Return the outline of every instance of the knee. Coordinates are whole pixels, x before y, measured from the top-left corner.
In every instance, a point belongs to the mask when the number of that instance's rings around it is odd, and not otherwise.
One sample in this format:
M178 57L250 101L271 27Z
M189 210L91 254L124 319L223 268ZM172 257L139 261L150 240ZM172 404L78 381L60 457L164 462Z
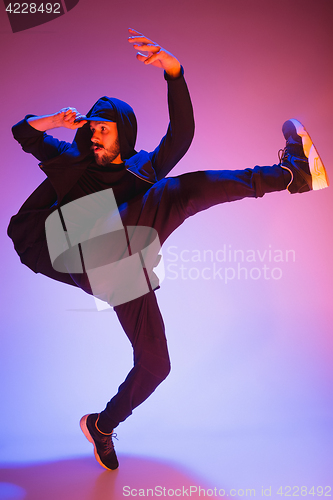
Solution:
M157 379L159 384L160 383L166 379L169 374L171 370L171 367L169 357L165 358L160 358L153 366L151 365L146 366L146 367Z
M161 382L166 379L169 374L171 370L171 366L170 361L168 356L168 359L162 360L164 361L160 364L158 372L158 378L159 378Z
M166 379L169 374L171 370L170 360L167 351L162 355L164 356L149 353L145 353L145 355L141 356L138 362L142 369L149 373L151 377L155 379L156 386Z

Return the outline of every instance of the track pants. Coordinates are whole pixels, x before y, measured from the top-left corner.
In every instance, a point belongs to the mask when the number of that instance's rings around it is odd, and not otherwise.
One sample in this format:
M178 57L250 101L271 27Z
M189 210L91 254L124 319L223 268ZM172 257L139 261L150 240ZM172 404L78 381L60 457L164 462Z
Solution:
M164 179L153 185L147 192L120 206L119 210L124 226L147 226L156 229L162 245L169 235L189 217L199 212L215 205L248 197L261 197L266 193L285 190L291 175L278 165L270 167L257 167L240 171L203 171L187 173L177 177ZM101 431L108 433L131 414L133 409L143 402L167 376L170 370L170 364L163 320L156 299L155 293L151 291L145 295L129 302L116 306L114 309L125 332L132 345L134 354L134 365L125 380L120 386L118 392L111 400L100 414L99 427Z

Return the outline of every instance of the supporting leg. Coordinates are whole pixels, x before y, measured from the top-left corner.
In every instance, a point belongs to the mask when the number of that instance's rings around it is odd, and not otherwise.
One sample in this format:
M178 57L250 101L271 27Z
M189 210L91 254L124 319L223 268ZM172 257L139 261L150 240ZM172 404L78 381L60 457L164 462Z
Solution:
M121 422L131 415L133 409L141 404L169 374L170 364L163 320L157 302L154 291L127 303L117 306L114 309L125 332L133 347L134 355L134 365L125 380L120 386L118 392L107 405L105 409L100 415L98 426L102 432L110 432Z

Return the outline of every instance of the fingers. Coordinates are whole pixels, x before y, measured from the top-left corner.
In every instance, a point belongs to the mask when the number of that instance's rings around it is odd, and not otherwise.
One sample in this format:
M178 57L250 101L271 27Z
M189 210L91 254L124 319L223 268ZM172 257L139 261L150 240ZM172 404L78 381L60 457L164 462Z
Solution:
M131 28L128 28L128 31L133 34L142 35L141 33Z
M139 61L144 62L147 60L148 56L145 55L140 53L139 51L136 55L136 57Z
M69 107L65 108L62 108L59 113L60 114L62 114L62 117L63 121L70 122L74 121L78 114L79 115L78 111L75 108Z
M134 44L139 44L141 47L144 43L145 44L157 45L153 41L143 36L139 37L139 36L137 37L132 37L128 38L129 43Z
M150 64L158 60L160 54L163 49L159 45L147 38L140 34L140 36L134 36L129 38L129 42L133 44L133 48L138 51L136 55L138 60L147 64ZM147 56L139 51L143 51L149 54ZM133 31L135 30L130 30ZM137 33L139 32L134 32Z
M144 50L148 51L149 49L145 48L145 49L142 47L145 45L150 47L151 46L159 46L155 42L150 39L149 39L139 32L130 28L129 30L128 30L131 35L133 35L128 38L129 43L138 45L141 49L142 50Z
M138 40L142 38L146 38L143 34L134 30L129 29L129 34L132 35L128 37L128 40L130 43L136 39Z
M149 52L156 53L160 51L161 49L161 47L160 46L156 44L143 43L141 44L135 44L133 45L134 49Z
M158 53L151 55L145 55L139 52L136 54L136 58L140 61L148 65L149 64L153 64L154 62L160 66L160 50Z
M136 55L137 59L147 65L152 65L164 69L168 75L169 75L173 78L177 78L181 73L181 65L175 56L156 43L149 39L139 32L130 28L129 31L130 36L128 40L133 46L134 49L138 51ZM147 52L144 54L140 51Z
M85 116L80 114L76 109L77 108L70 107L66 107L68 108L62 108L59 112L58 114L61 121L62 126L63 126L67 128L73 128L71 129L81 128L87 121Z
M68 126L69 127L73 126L73 125L78 113L77 112L75 108L70 108L69 110L65 111L63 118L64 126Z
M80 128L84 126L87 122L87 120L82 120L78 122L74 122L74 125L77 127L75 128Z
M161 51L157 51L159 52L153 54L148 57L146 57L144 63L147 64L153 64L155 62L160 61L161 53Z

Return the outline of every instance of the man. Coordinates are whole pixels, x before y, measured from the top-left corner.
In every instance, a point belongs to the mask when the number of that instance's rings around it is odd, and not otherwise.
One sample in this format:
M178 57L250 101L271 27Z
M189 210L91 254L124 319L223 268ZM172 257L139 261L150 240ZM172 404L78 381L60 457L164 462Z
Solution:
M326 187L328 182L325 170L307 132L297 120L288 120L282 128L287 144L281 153L279 165L236 171L209 171L193 172L172 178L164 178L189 148L194 130L192 107L180 64L174 56L136 31L130 30L130 42L135 49L148 52L148 56L138 53L137 58L145 64L151 64L164 69L167 82L170 124L166 135L154 152L135 151L136 123L133 111L126 103L106 97L100 98L86 115L81 115L73 108L66 108L55 114L39 117L30 115L13 127L13 134L25 151L34 154L41 162L41 166L47 177L12 219L8 231L23 262L36 272L40 272L52 278L81 288L88 293L94 293L88 270L61 272L51 262L45 235L45 222L58 213L60 229L68 234L69 219L64 216L67 207L79 200L80 217L90 217L83 204L89 195L112 191L123 228L149 227L156 231L161 244L188 217L217 204L249 197L261 197L266 193L288 189L292 194ZM134 349L134 366L115 395L102 412L83 416L80 423L84 435L94 446L96 460L107 469L117 469L118 463L112 440L113 430L132 413L133 409L142 403L168 375L170 366L163 321L157 304L154 290L159 286L150 282L149 291L135 298L114 303L114 309ZM46 134L46 130L61 126L78 130L72 144L59 141ZM107 289L105 301L113 302ZM77 245L77 253L82 257L82 248Z

